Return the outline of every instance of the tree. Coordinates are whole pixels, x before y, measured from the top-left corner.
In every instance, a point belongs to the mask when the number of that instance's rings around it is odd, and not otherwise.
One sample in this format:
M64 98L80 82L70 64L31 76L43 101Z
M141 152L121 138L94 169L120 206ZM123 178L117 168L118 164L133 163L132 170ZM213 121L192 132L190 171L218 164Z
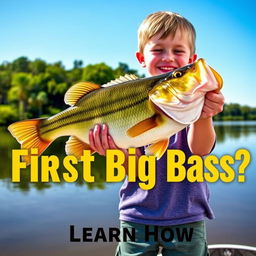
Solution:
M20 120L24 119L26 116L26 107L28 98L30 81L31 81L31 75L26 73L15 73L12 78L12 85L13 85L10 91L10 95L12 101L13 100L17 99L19 103L19 116Z
M83 70L80 68L75 68L77 69L73 69L67 72L67 76L68 82L70 85L74 85L73 84L78 82L82 80L82 76Z
M81 60L75 60L73 64L73 69L77 69L82 67L83 63L83 61Z
M56 83L59 83L66 82L66 72L64 68L61 63L62 62L58 62L52 65L48 65L46 69L46 72L51 79L54 80L55 80Z
M17 114L16 109L11 106L7 105L0 105L0 125L5 125L6 123L8 124L13 122L17 120Z
M0 104L6 104L7 102L7 93L11 86L11 72L7 70L5 71L0 71Z
M231 103L233 104L229 104L229 110L231 115L236 116L241 116L242 113L241 112L240 105L236 103Z
M33 75L38 75L36 74L44 73L46 69L47 65L46 62L40 59L37 59L29 63L29 68Z
M3 71L12 71L12 63L11 63L7 61L3 61L1 65L0 66L0 70Z
M47 86L48 80L49 82L51 78L49 74L45 73L40 73L36 75L33 75L31 78L31 83L30 88L31 86L31 91L38 93L40 91L47 91Z
M36 98L36 102L38 107L38 114L40 117L43 113L42 108L43 110L43 104L44 106L47 102L47 96L46 92L42 91L40 91L37 96Z
M106 83L115 78L114 75L114 73L111 67L110 67L104 63L100 63L98 64L90 65L86 66L83 70L82 80L87 81L93 82L101 85Z
M249 106L241 106L240 109L241 109L241 113L243 117L244 120L249 120L251 109Z
M139 77L141 76L138 75L138 71L133 69L130 69L128 65L125 63L119 62L119 66L114 70L114 74L116 78L117 78L126 74L133 74Z
M13 61L12 66L12 71L17 72L23 72L28 73L29 71L29 61L27 57L21 56L23 57L20 57Z
M35 114L37 117L42 115L43 113L43 107L48 101L48 97L46 92L42 91L41 91L36 94L37 93L31 93L28 99L29 107L29 114Z

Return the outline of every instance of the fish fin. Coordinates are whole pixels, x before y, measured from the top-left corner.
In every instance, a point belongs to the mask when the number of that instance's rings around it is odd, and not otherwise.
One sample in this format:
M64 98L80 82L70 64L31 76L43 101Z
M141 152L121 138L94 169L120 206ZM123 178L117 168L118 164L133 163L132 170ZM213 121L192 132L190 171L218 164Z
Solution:
M127 75L121 76L118 78L107 83L102 85L101 87L108 87L114 85L115 85L129 81L134 80L140 79L135 75L133 74L125 74Z
M83 150L91 150L92 154L94 153L94 152L87 143L84 142L80 140L76 137L74 136L70 136L70 137L66 143L65 150L67 155L74 155L79 161L80 159L80 158L83 154Z
M65 94L64 98L64 102L68 105L73 106L85 95L97 89L100 89L100 86L96 84L89 82L79 82L68 89L68 90Z
M159 120L159 116L157 115L153 115L153 116L142 121L136 124L127 130L127 132L126 132L128 136L133 137L139 136L141 134L151 129L156 127L160 124Z
M211 71L212 71L213 74L218 84L218 89L216 90L217 92L220 91L220 90L223 86L223 81L222 77L218 74L218 72L213 69L213 68L209 66Z
M42 123L46 118L42 118L40 119L34 119L16 122L10 125L8 129L14 138L15 137L17 141L21 144L21 148L24 149L28 149L37 148L38 150L38 155L41 155L45 150L51 143L53 141L47 141L41 138L40 133L40 126ZM21 157L26 163L28 166L30 163L30 155L26 156Z
M157 142L153 144L152 144L145 149L146 156L147 155L153 155L158 159L156 160L160 159L165 152L169 144L169 138L167 139L165 139Z

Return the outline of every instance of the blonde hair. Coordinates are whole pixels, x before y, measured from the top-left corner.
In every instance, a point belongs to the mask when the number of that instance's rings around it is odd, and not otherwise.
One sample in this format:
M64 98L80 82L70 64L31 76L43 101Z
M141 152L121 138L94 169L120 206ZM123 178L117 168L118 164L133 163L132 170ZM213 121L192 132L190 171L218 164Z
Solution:
M170 35L174 36L177 30L180 29L188 34L189 42L191 51L191 55L195 53L195 44L196 32L193 25L185 18L180 15L176 13L165 11L160 11L151 14L147 16L145 20L141 24L138 30L138 51L142 53L147 42L154 36L159 33L160 35L159 39L163 39Z

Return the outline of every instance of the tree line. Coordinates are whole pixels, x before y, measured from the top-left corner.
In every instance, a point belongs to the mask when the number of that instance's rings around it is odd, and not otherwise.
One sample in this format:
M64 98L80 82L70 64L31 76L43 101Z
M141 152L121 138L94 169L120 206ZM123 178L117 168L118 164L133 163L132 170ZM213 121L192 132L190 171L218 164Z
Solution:
M34 61L30 61L27 57L20 57L11 62L3 62L0 66L0 125L6 125L18 120L38 117L42 115L49 116L57 113L68 107L64 102L64 95L70 86L80 81L90 81L100 85L105 83L127 73L139 76L137 70L130 69L128 65L124 63L119 63L118 67L114 69L102 62L94 65L91 64L84 67L82 60L75 60L72 69L66 70L64 66L61 62L50 64L41 59L35 59Z
M120 62L117 68L113 68L104 63L92 64L83 67L83 61L79 60L75 60L72 69L66 70L61 61L51 64L41 59L30 60L26 57L22 56L11 62L6 61L0 64L0 125L7 125L15 121L42 116L50 116L61 111L67 107L64 102L64 94L70 86L80 81L89 81L98 84L104 84L124 74L134 74L140 77L137 70L130 69L128 65ZM241 106L238 104L225 104L223 112L216 116L215 120L256 120L256 108L245 106Z

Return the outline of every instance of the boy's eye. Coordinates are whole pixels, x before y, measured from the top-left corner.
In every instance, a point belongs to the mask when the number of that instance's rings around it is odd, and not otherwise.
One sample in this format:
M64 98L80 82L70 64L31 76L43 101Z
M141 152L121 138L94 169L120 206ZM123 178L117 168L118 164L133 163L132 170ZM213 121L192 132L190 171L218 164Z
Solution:
M184 50L174 50L174 53L180 54L184 53Z
M152 52L161 52L163 50L161 49L152 49Z

